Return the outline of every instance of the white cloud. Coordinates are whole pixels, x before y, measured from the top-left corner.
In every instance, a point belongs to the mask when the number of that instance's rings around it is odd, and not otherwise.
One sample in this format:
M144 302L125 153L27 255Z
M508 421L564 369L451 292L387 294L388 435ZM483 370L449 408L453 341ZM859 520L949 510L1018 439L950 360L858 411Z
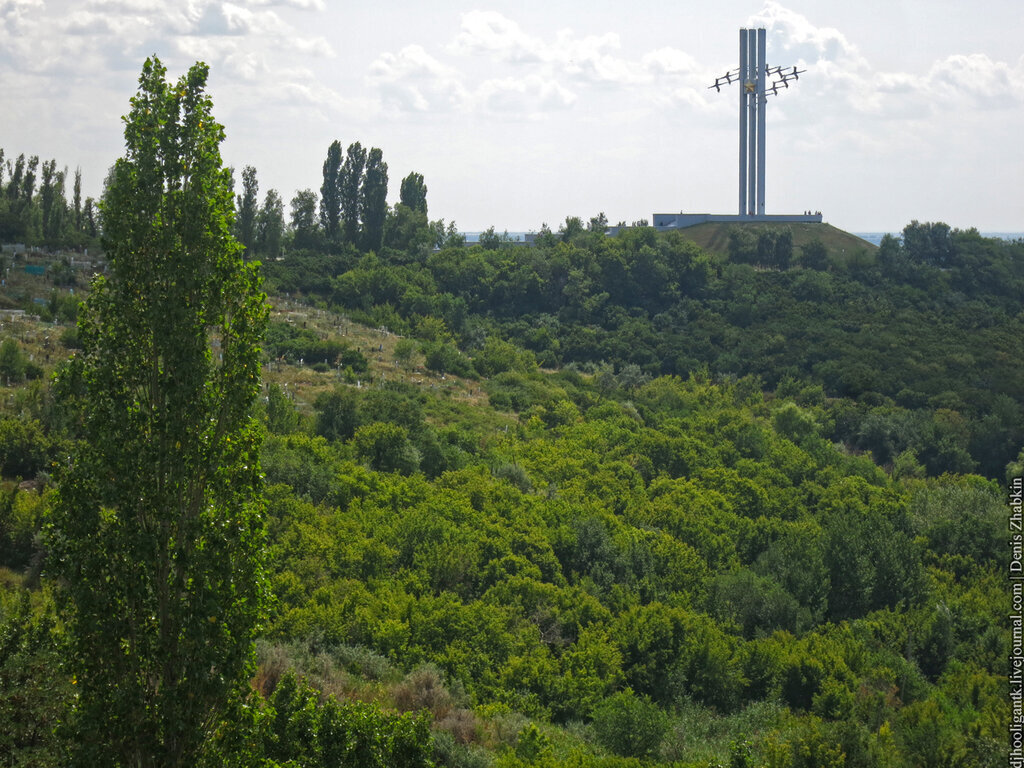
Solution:
M30 9L43 8L44 4L43 0L0 0L0 16L7 18L22 18Z
M950 100L971 103L978 107L1000 108L1009 106L1015 102L1019 105L1024 99L1024 57L1013 68L1006 62L995 61L984 54L956 54L934 64L928 75L927 86L932 93Z
M459 54L489 54L501 61L517 63L541 62L547 59L547 46L538 38L526 34L517 22L511 20L497 12L474 10L463 15L460 32L449 47L452 52Z
M195 24L202 15L202 2L175 3L158 0L91 0L86 6L122 23L128 22L158 29L170 34L186 34L193 31Z
M274 42L276 48L286 51L293 51L302 55L307 55L325 58L331 58L336 55L334 49L324 37L305 37L280 35Z
M750 19L751 25L763 25L769 29L772 64L797 64L810 70L800 87L807 83L818 114L852 117L849 113L888 120L924 119L957 105L974 109L999 109L1024 99L1024 62L1014 66L982 54L954 54L933 63L928 70L915 73L882 71L875 68L841 32L831 27L816 26L804 16L786 8L775 0L767 0L763 10Z
M379 88L383 101L388 108L397 111L425 112L431 110L447 111L454 108L460 108L466 102L466 92L457 71L443 64L418 44L403 47L397 54L383 53L370 66L370 80Z
M286 34L291 31L274 11L265 11L255 12L247 8L231 3L225 2L219 8L226 27L225 34L252 36L266 36L282 34Z
M36 42L41 36L43 15L45 11L43 3L38 0L0 0L0 38L5 42L0 48L0 62L10 62L11 66L22 65L26 68L37 70L41 67L38 59L32 57ZM45 58L48 54L39 50L36 55Z
M448 48L451 53L464 56L483 55L497 62L538 67L547 74L559 73L595 83L626 85L646 80L645 68L638 62L631 61L615 54L621 47L621 40L616 33L578 37L571 29L560 30L551 41L525 32L518 23L495 11L472 11L463 15L460 31Z
M74 36L101 36L121 34L130 29L134 26L130 20L85 10L80 10L72 13L61 22L60 28L64 33Z
M641 65L613 53L621 48L621 41L618 34L614 33L578 38L569 29L558 33L558 38L552 49L552 58L561 64L567 74L598 84L632 85L647 81L648 77Z
M550 111L568 109L576 100L576 95L555 81L545 79L536 75L531 75L525 78L508 78L489 80L481 84L476 93L476 99L486 111L519 115L537 118Z
M661 80L673 79L673 89L697 76L698 65L690 55L677 49L663 48L634 59L621 55L622 41L616 33L581 36L567 28L545 38L529 33L517 22L497 12L476 10L463 14L458 34L444 50L455 61L456 67L445 63L421 46L410 46L397 53L382 53L370 66L370 77L388 108L400 111L426 112L435 109L456 109L523 116L534 120L549 112L563 111L582 101L584 91L593 87L618 89L627 86L648 86ZM505 75L487 77L473 59L483 58Z
M676 48L664 47L650 52L644 55L641 60L643 67L648 71L657 75L686 75L703 74L697 62L692 55Z
M323 11L327 8L324 0L249 0L248 4L254 6L283 6L295 8L300 10Z
M132 14L158 14L162 15L168 12L168 3L158 0L91 0L90 6L101 8L109 13Z
M856 47L837 29L830 27L819 27L814 25L804 16L783 6L774 0L766 0L764 9L749 19L748 25L767 28L770 38L769 45L774 52L782 52L794 59L793 64L823 61L842 62L846 68L862 70L868 67L867 62ZM783 64L787 62L771 62Z

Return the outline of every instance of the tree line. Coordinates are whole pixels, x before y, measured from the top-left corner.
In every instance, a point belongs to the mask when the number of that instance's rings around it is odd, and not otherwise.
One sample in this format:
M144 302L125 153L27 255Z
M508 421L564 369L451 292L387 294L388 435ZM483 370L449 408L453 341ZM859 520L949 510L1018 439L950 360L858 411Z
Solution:
M20 242L30 245L81 247L96 244L100 231L98 206L92 197L82 198L82 171L77 168L71 176L67 167L59 168L55 159L42 161L35 154L27 158L23 153L14 158L5 158L5 150L0 147L0 242Z
M290 211L286 222L283 202L275 190L269 190L262 204L258 200L257 170L247 165L242 172L242 190L236 199L235 235L252 258L276 259L286 252L297 253L307 252L329 254L380 252L385 248L397 251L423 249L434 243L434 228L441 227L443 235L456 236L453 224L446 232L442 223L432 225L427 219L427 187L421 174L412 172L401 180L399 201L393 206L388 205L389 183L388 166L379 147L365 149L358 140L343 150L340 141L336 140L329 145L322 169L322 182L318 194L309 188L298 191L290 201Z

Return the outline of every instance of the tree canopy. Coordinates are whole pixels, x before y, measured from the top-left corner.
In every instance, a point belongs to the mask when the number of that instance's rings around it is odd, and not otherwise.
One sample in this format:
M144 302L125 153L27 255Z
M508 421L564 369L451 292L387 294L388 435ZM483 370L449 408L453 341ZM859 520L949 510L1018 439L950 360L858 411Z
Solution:
M82 348L65 374L80 412L82 434L60 486L50 536L59 583L79 700L74 723L80 735L74 757L79 764L192 765L233 700L244 697L252 661L252 640L261 623L264 598L262 505L260 499L259 432L251 414L260 379L259 344L267 312L256 269L244 266L230 228L233 214L230 172L222 167L218 147L224 136L205 90L208 68L198 64L174 84L157 58L146 61L125 125L126 155L116 163L104 202L104 240L111 275L94 283L78 324Z

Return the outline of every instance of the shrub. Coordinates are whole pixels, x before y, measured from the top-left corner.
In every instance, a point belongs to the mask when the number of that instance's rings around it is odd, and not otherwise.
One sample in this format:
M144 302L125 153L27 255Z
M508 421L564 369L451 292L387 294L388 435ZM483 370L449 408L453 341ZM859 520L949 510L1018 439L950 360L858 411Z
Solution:
M668 716L647 697L636 697L630 689L610 697L597 707L594 714L594 727L598 741L606 748L618 755L625 757L647 758L655 755L668 728Z
M404 712L428 710L438 719L442 719L451 712L453 704L452 697L444 684L442 675L438 667L428 664L415 669L394 689L394 699L396 708Z
M33 478L46 468L50 446L39 422L32 420L28 421L12 418L0 419L0 475L7 477Z

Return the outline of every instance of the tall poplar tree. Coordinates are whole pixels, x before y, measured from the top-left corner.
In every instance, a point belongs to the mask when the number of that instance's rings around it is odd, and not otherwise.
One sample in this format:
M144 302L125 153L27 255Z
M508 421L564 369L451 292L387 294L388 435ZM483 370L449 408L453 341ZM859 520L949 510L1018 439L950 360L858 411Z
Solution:
M81 177L81 170L79 166L75 171L73 186L73 196L72 200L73 218L73 229L77 234L83 230L82 214Z
M38 197L40 202L42 231L43 237L48 239L54 235L54 221L56 209L56 161L52 159L42 163L41 176L41 183Z
M342 233L345 241L358 247L360 240L360 195L367 154L359 142L355 142L347 148L346 158L341 170L339 178L339 185L341 209Z
M425 184L423 175L412 171L408 176L403 179L400 186L400 203L406 206L412 210L427 214L427 188Z
M237 197L237 209L238 213L236 223L237 237L251 257L256 243L257 218L259 209L257 172L253 166L246 166L242 172L242 194Z
M291 214L290 218L294 247L302 249L316 247L319 241L316 217L317 206L315 193L311 189L299 190L292 199L290 205Z
M256 266L243 264L232 230L231 172L223 168L219 148L225 132L212 116L205 64L196 64L174 85L157 59L146 60L125 124L126 154L114 167L103 203L104 247L110 262L109 277L96 281L78 320L81 347L63 380L79 410L83 438L60 483L49 535L69 643L69 662L78 693L75 706L75 765L192 766L230 705L247 691L253 656L253 638L261 620L265 593L258 429L251 410L260 385L260 340L268 315Z
M283 202L274 188L267 191L263 205L257 216L256 228L257 244L256 251L266 258L275 259L280 255L284 229L284 209Z
M323 182L321 187L320 210L321 227L329 241L337 241L340 236L341 204L340 199L340 177L342 165L342 151L340 141L334 140L329 147L327 157L323 165Z
M371 148L367 157L360 198L363 240L363 250L379 252L382 245L385 221L388 213L387 199L388 181L387 165L382 158L382 151L378 148Z
M25 157L23 153L19 155L10 171L10 178L7 183L6 192L6 196L12 205L19 197L25 166Z

